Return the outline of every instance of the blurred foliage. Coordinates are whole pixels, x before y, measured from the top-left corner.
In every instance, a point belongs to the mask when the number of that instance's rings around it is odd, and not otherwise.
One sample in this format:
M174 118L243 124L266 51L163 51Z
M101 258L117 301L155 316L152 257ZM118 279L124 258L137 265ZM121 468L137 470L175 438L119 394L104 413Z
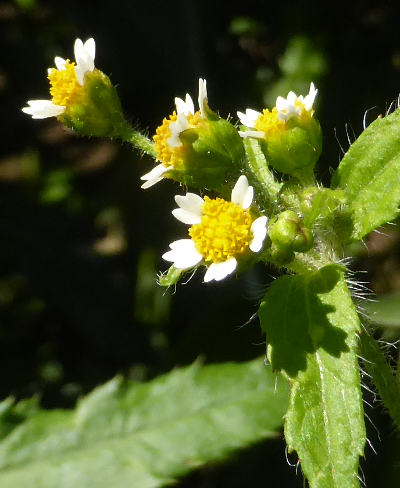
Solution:
M0 150L0 225L0 339L2 348L0 394L3 399L12 393L17 399L36 396L43 408L73 408L78 397L120 372L133 379L150 379L178 365L190 364L200 353L209 362L254 359L264 352L265 344L256 321L248 322L276 271L259 267L238 278L206 287L196 274L187 285L166 291L156 287L156 271L168 268L159 257L177 237L180 227L168 213L174 207L173 195L181 190L165 182L145 192L140 189L139 177L152 167L151 161L112 141L77 139L53 120L33 121L19 111L27 99L47 97L46 71L56 55L70 57L73 38L94 36L97 43L96 63L117 85L127 117L152 132L173 107L173 97L195 92L199 75L207 78L210 102L224 116L249 107L260 110L264 103L273 104L278 94L307 92L311 80L319 90L317 113L324 130L324 155L319 168L320 180L327 181L350 142L361 132L364 110L377 106L369 120L384 112L399 92L400 48L398 37L399 6L394 3L337 2L329 6L311 1L270 3L250 0L246 3L179 0L172 5L154 0L145 3L122 0L112 5L103 0L93 3L35 0L2 1L0 5L0 41L3 49L0 64L0 84L2 143ZM303 486L301 477L287 467L282 439L256 446L223 466L209 466L179 483L181 487L258 485L268 475L284 486ZM400 232L393 226L370 236L353 259L354 280L380 294L393 294L400 288ZM400 449L389 419L367 406L367 413L379 431L381 442L372 426L367 433L379 456L367 449L364 470L368 486L398 486ZM15 424L28 417L38 403L37 399L19 412L6 413ZM400 328L390 336L400 338Z
M177 369L146 384L133 383L116 378L97 388L79 402L76 410L54 410L50 413L31 409L27 411L29 404L13 403L8 399L0 404L0 432L9 433L0 444L0 483L9 488L27 485L39 488L59 485L65 488L79 486L107 487L111 485L115 488L131 485L146 488L170 485L178 477L208 462L224 459L233 452L263 439L275 437L282 423L288 400L288 385L282 377L266 370L262 359L239 365L231 363L203 367L198 363L183 369Z

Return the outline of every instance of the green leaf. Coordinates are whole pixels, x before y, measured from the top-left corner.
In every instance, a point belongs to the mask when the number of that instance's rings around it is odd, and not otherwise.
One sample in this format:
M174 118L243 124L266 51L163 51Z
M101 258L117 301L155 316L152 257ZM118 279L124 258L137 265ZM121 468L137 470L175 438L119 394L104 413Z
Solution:
M358 240L379 226L394 219L399 213L398 208L400 201L400 109L388 116L376 119L352 145L342 160L332 179L332 188L341 188L346 191L352 213L353 227L350 240Z
M173 371L146 384L136 384L117 378L98 388L80 402L75 410L40 411L13 429L0 443L0 486L10 488L97 488L158 487L173 483L177 478L208 462L222 459L233 451L264 439L275 436L282 423L288 400L288 385L283 378L274 374L264 365L263 358L248 363L238 364L230 363L203 367L196 363L190 367Z
M365 432L357 357L357 334L359 330L359 321L348 291L341 268L334 265L329 265L313 273L295 276L284 276L274 282L267 292L259 312L262 328L266 332L268 345L268 356L274 370L282 370L292 384L290 403L285 422L285 435L289 450L296 450L300 460L302 469L312 488L351 488L359 486L357 477L359 457L363 452L365 441Z
M385 327L400 328L400 295L397 291L397 293L390 294L377 297L376 301L363 303L363 307L368 314L370 321L375 324Z
M395 375L395 371L390 367L386 360L384 355L375 339L365 332L363 332L360 338L361 350L361 354L364 360L364 366L367 372L371 377L373 382L376 386L385 406L388 410L398 430L400 430L400 384Z

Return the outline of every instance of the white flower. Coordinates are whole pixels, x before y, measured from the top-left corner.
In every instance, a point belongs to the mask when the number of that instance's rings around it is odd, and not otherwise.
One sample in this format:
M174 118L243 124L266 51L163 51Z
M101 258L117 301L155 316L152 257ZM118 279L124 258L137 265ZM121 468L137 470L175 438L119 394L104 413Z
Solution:
M173 150L182 146L180 138L181 133L190 128L195 112L194 104L190 95L186 94L185 100L178 97L175 98L175 102L177 118L172 122L168 121L169 125L169 136L166 140L166 144L171 150L172 153ZM140 178L144 182L141 186L141 188L146 189L154 185L163 179L163 174L175 168L171 165L161 163ZM198 101L201 118L205 118L205 105L207 102L206 80L199 78L199 90Z
M240 176L231 193L231 204L221 199L211 200L206 197L207 201L195 193L188 193L184 196L176 195L175 200L179 207L172 211L175 218L187 225L200 227L205 225L202 221L207 205L214 204L214 209L220 205L230 205L229 209L236 208L238 219L238 226L250 225L251 240L247 243L249 248L252 252L260 252L267 233L267 217L263 216L258 218L251 222L247 209L251 206L254 195L253 187L249 185L246 176ZM214 249L204 249L200 252L194 238L186 239L180 239L170 244L170 250L161 257L167 261L172 262L176 269L188 269L194 267L202 262L208 266L204 278L205 283L214 280L219 281L234 272L237 267L237 261L236 257L228 253L223 260L217 260L210 263L205 259L205 254L212 255ZM225 236L219 232L217 241L225 241L219 250L225 250L231 235ZM207 234L212 234L215 230L214 224L218 226L218 220L213 223L208 220ZM229 227L229 233L234 233L235 224ZM246 224L244 224L241 215L247 216ZM217 231L222 231L218 227Z
M257 130L238 131L240 136L244 138L257 138L262 139L266 137L266 132L263 130L268 126L285 123L291 118L295 116L301 117L305 111L312 115L313 105L318 91L312 82L307 96L303 97L302 95L298 96L292 91L288 93L287 98L277 97L275 108L271 111L265 110L261 113L249 108L244 113L238 111L237 114L239 119L242 124L251 129ZM270 123L266 124L267 120Z
M278 116L281 121L286 122L294 116L301 116L304 111L311 112L318 91L315 87L313 83L311 83L308 95L304 97L302 95L298 96L292 91L289 92L286 99L280 96L277 97L276 104L276 108L278 112Z
M74 46L74 51L76 64L74 71L77 82L80 86L84 86L84 80L86 73L94 71L95 47L95 42L93 38L89 38L84 44L80 39L76 39ZM22 108L22 111L27 114L32 116L33 119L43 119L48 117L59 116L67 109L65 105L54 104L53 100L29 100L27 107ZM56 56L54 60L57 71L65 71L67 62L66 60L60 57ZM53 72L54 68L48 68L49 75Z

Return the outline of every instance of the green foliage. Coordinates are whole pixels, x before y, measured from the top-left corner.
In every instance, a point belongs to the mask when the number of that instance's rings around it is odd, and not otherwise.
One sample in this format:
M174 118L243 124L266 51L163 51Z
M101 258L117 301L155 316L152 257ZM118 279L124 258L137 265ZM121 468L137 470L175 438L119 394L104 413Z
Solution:
M207 462L220 460L233 451L263 439L277 435L287 406L287 385L283 378L272 373L270 368L265 368L262 358L248 363L240 364L230 363L203 367L196 363L189 367L173 371L146 384L129 383L117 378L98 388L80 402L74 411L63 410L34 412L25 420L16 421L19 405L13 406L8 402L0 412L0 432L10 431L0 443L0 485L9 488L27 486L31 488L108 487L157 487L172 483L178 477ZM9 413L6 417L2 413L4 409Z
M393 371L387 362L377 342L367 333L363 333L360 338L361 348L361 356L365 359L364 366L376 386L383 401L398 429L400 429L400 384Z
M342 160L333 178L332 188L340 188L346 191L352 214L353 227L351 231L350 240L358 240L379 226L394 219L399 213L398 208L400 200L400 110L396 111L387 117L376 119L360 136L352 145Z
M400 297L398 293L383 296L379 296L377 300L365 303L363 306L367 312L372 323L385 327L398 328L400 327Z
M357 358L357 334L359 330L359 320L345 283L343 272L338 266L329 265L316 272L297 276L285 276L275 281L268 291L259 311L262 328L267 333L268 357L274 370L283 371L292 385L290 403L285 422L285 435L290 451L296 450L300 460L302 469L309 481L311 488L347 488L359 486L357 477L359 457L363 452L365 433Z

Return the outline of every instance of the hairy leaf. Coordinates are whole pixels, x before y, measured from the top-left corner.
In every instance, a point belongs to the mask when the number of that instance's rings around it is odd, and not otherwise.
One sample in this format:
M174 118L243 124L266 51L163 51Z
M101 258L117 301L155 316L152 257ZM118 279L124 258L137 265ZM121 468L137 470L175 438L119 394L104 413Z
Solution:
M375 339L365 332L361 336L361 354L364 360L364 366L366 370L371 377L373 382L376 386L384 404L392 418L398 430L400 430L400 388L399 377L396 378L395 372L389 365L386 360L384 355Z
M0 442L0 486L10 488L82 488L159 487L172 483L178 477L207 462L221 459L234 450L245 447L257 441L276 435L282 423L288 400L288 385L283 378L274 374L259 359L250 363L238 364L230 363L205 367L195 364L190 367L173 371L146 384L134 384L117 378L98 388L80 402L75 410L38 411L14 427Z
M359 375L356 352L359 321L344 280L343 271L338 266L330 265L308 275L286 276L276 280L268 290L259 312L262 327L267 335L268 353L273 369L283 371L292 385L290 403L285 422L285 435L289 450L297 451L302 468L312 488L351 488L359 486L357 477L359 457L363 452L365 433Z
M400 202L400 109L388 116L376 119L352 145L342 160L333 178L332 187L346 190L352 214L353 226L350 240L358 240L379 226L394 219L399 213L398 207Z

